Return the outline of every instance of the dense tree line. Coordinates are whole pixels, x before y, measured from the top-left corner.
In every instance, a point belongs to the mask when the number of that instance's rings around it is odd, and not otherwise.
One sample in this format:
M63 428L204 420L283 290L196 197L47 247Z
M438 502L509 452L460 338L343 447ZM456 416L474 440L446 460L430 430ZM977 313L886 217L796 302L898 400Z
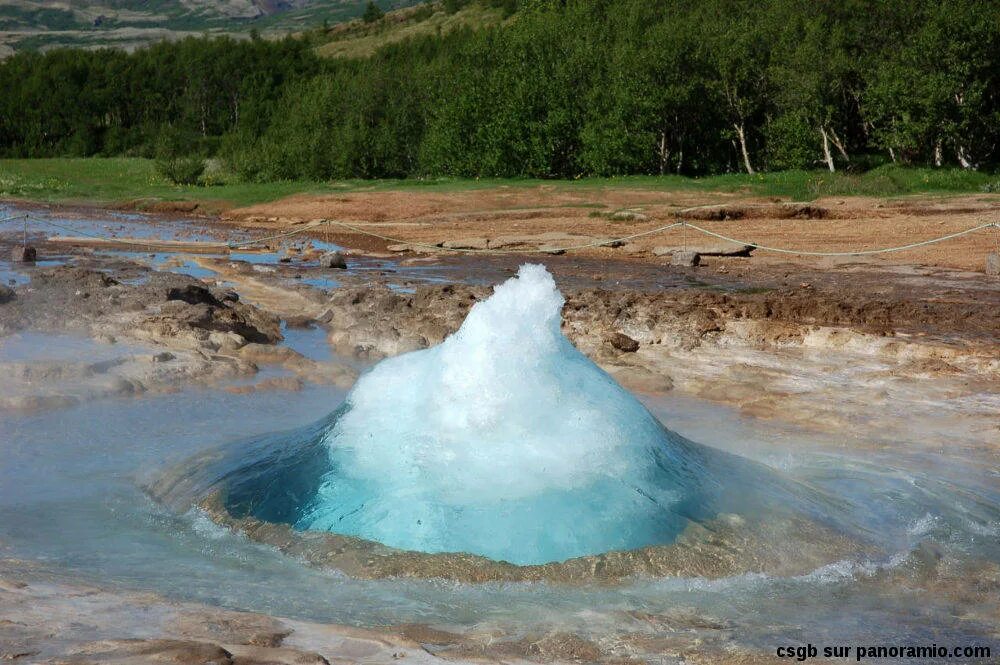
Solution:
M0 67L0 152L11 155L150 153L164 135L190 152L218 152L248 179L417 176L422 175L571 177L585 174L678 173L692 174L796 168L864 168L883 161L982 168L1000 162L1000 22L990 0L698 0L482 0L514 12L512 18L494 27L417 38L385 47L369 59L321 62L303 40L266 41L190 40L134 53L67 51L13 57Z
M264 132L274 107L294 81L319 74L321 64L306 41L290 39L278 41L189 38L175 43L166 42L128 54L119 50L58 49L43 54L23 53L5 60L0 67L0 154L21 157L113 155L125 154L151 156L164 141L196 153L215 152L222 137L240 127L253 132Z

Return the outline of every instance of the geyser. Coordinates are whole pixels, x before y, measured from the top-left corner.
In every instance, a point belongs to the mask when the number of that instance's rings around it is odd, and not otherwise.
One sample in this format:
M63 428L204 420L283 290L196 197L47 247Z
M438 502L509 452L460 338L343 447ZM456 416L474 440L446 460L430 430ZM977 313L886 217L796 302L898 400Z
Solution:
M362 377L348 395L345 407L321 439L329 455L329 469L320 478L313 496L299 506L296 528L358 536L398 548L428 552L467 552L520 564L539 563L604 552L671 542L690 520L710 516L712 480L704 467L712 453L668 431L631 395L579 351L559 331L563 299L550 275L542 265L523 265L517 276L498 286L490 298L474 305L460 329L438 346L383 360Z

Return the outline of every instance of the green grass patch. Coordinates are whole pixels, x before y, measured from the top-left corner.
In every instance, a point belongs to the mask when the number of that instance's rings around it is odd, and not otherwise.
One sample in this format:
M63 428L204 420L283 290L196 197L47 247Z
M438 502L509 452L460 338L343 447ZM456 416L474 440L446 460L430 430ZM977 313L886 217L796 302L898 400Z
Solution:
M323 183L297 182L253 183L240 182L226 174L212 173L213 185L174 185L157 173L153 160L134 158L57 158L53 159L0 159L0 197L41 201L113 203L143 199L170 201L212 201L234 206L242 206L274 200L296 193L331 189Z
M211 165L203 178L209 185L174 185L157 173L153 160L134 158L57 158L53 159L0 159L0 198L46 201L112 203L145 199L169 201L210 201L229 206L243 206L276 200L297 193L388 191L417 191L456 192L503 188L553 188L559 190L639 189L657 191L735 192L755 196L771 196L807 201L823 196L866 196L889 197L923 193L946 194L991 192L998 181L998 175L957 169L912 169L897 167L884 167L862 174L793 171L752 175L737 174L699 178L676 176L634 176L614 178L584 178L573 180L422 178L400 180L347 180L327 182L288 181L267 183L242 182L216 165ZM623 211L594 211L595 216L612 216Z

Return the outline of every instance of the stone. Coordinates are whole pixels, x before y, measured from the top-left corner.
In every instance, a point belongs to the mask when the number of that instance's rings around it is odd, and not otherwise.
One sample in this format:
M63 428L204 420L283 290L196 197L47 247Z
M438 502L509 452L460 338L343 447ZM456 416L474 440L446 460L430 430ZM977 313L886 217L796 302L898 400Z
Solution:
M320 257L319 262L320 267L331 269L346 269L347 267L346 261L344 255L338 251L333 251L325 254Z
M12 262L19 263L34 262L37 258L37 252L35 248L30 246L13 247L11 258Z
M684 251L676 252L671 255L671 266L690 267L694 267L700 265L700 254L696 252L686 250Z
M992 276L1000 276L1000 252L988 253L986 259L986 274Z
M159 353L155 354L150 357L150 361L154 363L162 363L172 361L177 357L172 353L165 351Z
M679 252L692 251L702 256L716 256L749 257L755 248L751 245L728 243L695 247L669 246L658 246L653 248L652 253L656 256L672 255Z
M632 210L619 210L612 213L609 218L614 221L644 221L649 219L648 215Z
M615 348L621 351L629 353L637 351L639 347L638 341L620 332L615 332L608 339L609 343Z
M15 296L15 291L7 286L0 285L0 304L2 304L11 301Z
M221 306L221 302L207 288L193 284L189 284L181 287L175 287L168 289L167 296L167 301L177 300L185 302L192 305L203 304L207 304L213 306Z

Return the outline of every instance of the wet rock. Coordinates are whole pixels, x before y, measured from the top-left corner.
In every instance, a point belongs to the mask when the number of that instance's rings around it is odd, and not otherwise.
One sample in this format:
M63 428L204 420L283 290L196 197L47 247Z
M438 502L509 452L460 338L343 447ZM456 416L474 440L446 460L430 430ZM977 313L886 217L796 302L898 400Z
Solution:
M275 343L283 338L280 328L280 319L274 315L247 304L238 302L222 303L204 289L195 288L185 294L194 300L203 298L209 301L193 303L183 299L171 299L162 305L158 314L139 321L136 327L153 334L158 338L167 339L172 336L177 336L185 330L198 330L221 333L234 333L247 341L261 343ZM238 348L245 342L235 339L218 341L221 346Z
M670 263L672 266L687 267L697 267L700 263L700 256L697 252L685 250L672 254Z
M241 612L217 608L183 614L176 619L171 626L172 632L176 632L178 637L185 639L216 642L228 645L248 645L270 648L279 647L292 631L279 620L265 615Z
M37 252L35 248L30 246L20 246L13 248L11 256L12 262L19 263L28 263L36 261L37 256Z
M15 291L7 286L0 285L0 304L8 302L14 299L15 295Z
M986 259L986 267L985 271L988 276L1000 276L1000 252L988 253Z
M272 377L253 384L246 384L231 386L227 386L224 390L232 394L248 394L265 391L282 391L297 392L302 390L304 386L303 381L297 377Z
M320 267L328 269L346 269L347 267L346 261L344 255L338 251L329 252L321 256L319 260Z
M326 658L317 653L304 651L298 649L270 647L250 645L226 645L227 650L232 653L234 665L330 665Z
M227 289L224 290L219 289L215 290L212 290L212 295L222 302L238 302L240 298L239 294L235 291Z
M639 342L621 332L615 332L609 337L608 342L615 348L623 352L629 353L636 352L639 348Z
M122 664L143 663L176 663L180 665L232 665L234 661L232 654L220 646L203 642L168 639L125 639L121 640L103 640L86 644L73 650L69 658L64 661L68 663L118 663Z
M207 288L192 284L181 287L177 287L168 289L167 294L167 300L179 300L193 305L204 304L212 306L221 306L221 303Z

